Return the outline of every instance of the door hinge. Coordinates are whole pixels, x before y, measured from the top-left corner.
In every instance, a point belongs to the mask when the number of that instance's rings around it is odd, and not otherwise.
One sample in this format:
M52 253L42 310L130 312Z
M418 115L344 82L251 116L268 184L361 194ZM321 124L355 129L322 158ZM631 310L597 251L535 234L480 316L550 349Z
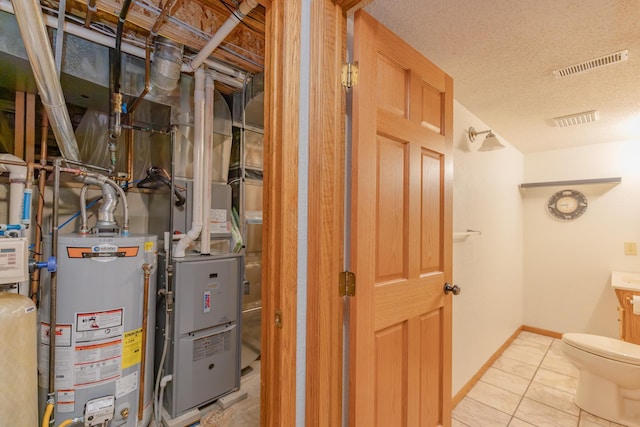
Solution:
M350 88L354 86L358 83L358 63L357 61L353 63L343 63L341 70L341 81L342 85L346 88Z
M356 282L355 273L347 271L340 272L339 281L339 292L340 296L355 296Z

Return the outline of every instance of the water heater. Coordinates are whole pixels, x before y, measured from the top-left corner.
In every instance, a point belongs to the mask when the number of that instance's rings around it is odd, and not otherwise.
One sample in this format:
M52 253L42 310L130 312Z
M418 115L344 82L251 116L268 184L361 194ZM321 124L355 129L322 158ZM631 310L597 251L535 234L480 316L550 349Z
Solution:
M152 413L155 308L156 300L157 237L152 235L132 235L128 237L98 237L89 235L72 234L59 236L57 251L57 317L55 331L55 426L66 420L111 411L111 425L132 427L148 425ZM38 359L41 408L47 395L49 372L50 330L49 326L50 276L47 275L42 290L38 329ZM147 294L147 314L144 310L144 294ZM141 395L144 404L139 405Z

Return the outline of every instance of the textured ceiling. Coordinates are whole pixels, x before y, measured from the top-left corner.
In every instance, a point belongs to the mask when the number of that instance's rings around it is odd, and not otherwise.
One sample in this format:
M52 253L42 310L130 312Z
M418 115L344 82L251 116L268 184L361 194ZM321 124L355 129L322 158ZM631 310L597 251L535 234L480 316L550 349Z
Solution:
M590 0L375 0L364 9L454 78L454 97L489 126L501 137L524 153L590 144L640 138L640 1ZM629 50L629 60L557 80L551 71L625 49ZM561 128L554 126L552 118L597 109L600 119L596 122ZM467 128L470 124L457 122L454 118L455 127Z

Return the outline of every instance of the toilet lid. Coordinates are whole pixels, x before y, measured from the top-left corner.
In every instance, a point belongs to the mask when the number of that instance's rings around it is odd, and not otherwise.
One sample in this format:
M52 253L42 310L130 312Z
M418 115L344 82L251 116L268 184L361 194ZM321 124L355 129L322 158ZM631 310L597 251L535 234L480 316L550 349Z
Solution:
M625 363L640 365L640 345L606 337L594 335L577 333L565 333L562 338L563 342L569 345L600 356Z

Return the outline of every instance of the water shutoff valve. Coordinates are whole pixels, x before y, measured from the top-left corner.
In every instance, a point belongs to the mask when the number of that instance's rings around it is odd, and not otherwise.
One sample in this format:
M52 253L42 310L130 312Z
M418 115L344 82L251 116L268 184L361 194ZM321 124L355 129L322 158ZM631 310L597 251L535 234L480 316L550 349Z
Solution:
M56 272L57 270L57 262L56 258L52 256L53 257L49 257L47 261L39 262L33 262L32 265L35 265L36 268L46 268L50 272Z

